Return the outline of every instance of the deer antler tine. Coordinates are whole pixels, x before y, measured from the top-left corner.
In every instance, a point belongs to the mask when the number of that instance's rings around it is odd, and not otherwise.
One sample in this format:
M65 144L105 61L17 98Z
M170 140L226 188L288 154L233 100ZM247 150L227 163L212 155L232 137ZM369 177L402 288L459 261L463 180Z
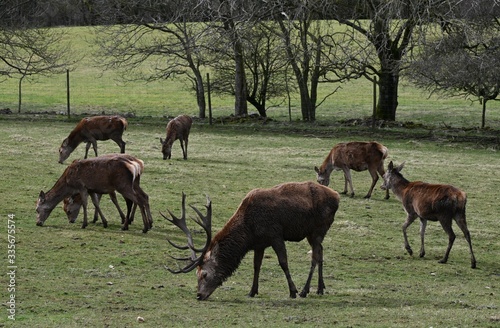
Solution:
M174 247L178 249L183 250L189 249L189 246L188 245L184 246L180 246L174 243L167 238L167 241Z
M196 261L192 261L192 262L183 268L176 271L171 269L167 266L164 267L170 272L174 274L185 273L187 273L193 270L198 264L198 262Z
M186 196L184 192L182 192L182 200L181 217L179 218L175 217L171 211L167 209L172 219L168 218L160 212L161 215L170 222L182 230L187 235L187 246L178 246L167 238L167 241L174 247L181 250L190 249L191 251L191 258L179 258L171 257L177 260L189 260L191 263L181 269L176 271L166 267L171 273L186 273L194 269L199 264L211 241L211 201L207 195L207 215L203 216L201 212L191 205L190 206L198 215L200 219L192 219L204 229L207 235L207 240L203 248L199 249L194 246L192 235L190 229L187 227L186 218L185 202ZM196 253L202 253L198 258Z

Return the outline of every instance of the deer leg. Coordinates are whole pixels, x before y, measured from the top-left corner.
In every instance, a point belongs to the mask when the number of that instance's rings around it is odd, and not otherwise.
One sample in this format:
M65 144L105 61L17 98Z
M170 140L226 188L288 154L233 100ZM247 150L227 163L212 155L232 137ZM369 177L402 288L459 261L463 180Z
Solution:
M96 223L98 220L99 213L98 212L97 208L95 208L94 213L94 217L92 223ZM102 194L96 194L97 200L97 201L100 205L100 199L101 201Z
M88 152L90 148L91 144L91 142L87 142L86 145L86 147L84 159L87 159L88 155Z
M321 241L317 241L313 242L308 238L309 243L312 247L312 258L310 271L305 285L299 296L303 298L306 297L310 290L310 285L315 268L318 264L318 287L317 294L322 295L324 288L324 283L322 273L322 267L323 251Z
M427 220L423 219L421 219L420 222L420 228L421 246L420 253L419 255L421 258L425 256L424 237L427 224Z
M347 193L347 184L348 182L351 192L351 193L350 197L353 198L355 194L354 191L353 187L351 174L350 169L349 170L348 168L344 170L345 184L344 193L348 194Z
M130 200L129 199L125 199L127 207L127 213L126 218L124 221L122 218L122 224L126 223L125 222L127 219L129 224L133 222L137 205Z
M284 241L282 240L275 240L272 245L273 250L274 250L277 255L279 263L280 266L285 274L288 283L290 295L291 298L296 298L296 295L298 291L295 285L292 280L289 270L287 260L287 253Z
M381 162L381 164L377 169L378 174L383 178L383 177L385 173L385 171L383 167L383 162ZM389 199L390 197L389 193L389 189L390 188L386 189L386 194L385 199Z
M145 233L152 228L153 222L150 210L149 203L149 198L147 194L138 186L136 186L136 193L138 197L138 202L136 202L140 208L143 219L144 226L143 231L143 233Z
M372 178L372 184L367 194L364 198L370 198L374 188L379 178L377 172L373 170L370 170L369 172Z
M187 155L185 151L183 139L181 138L179 138L180 143L183 155L183 159L185 160L187 159Z
M85 191L81 191L80 194L82 202L83 211L84 215L83 223L81 228L84 229L88 225L87 216L87 207L88 197L88 193L85 189Z
M188 153L188 139L186 136L185 143L185 159L187 159Z
M409 225L411 225L416 218L417 216L413 214L413 215L408 214L407 219L405 222L402 227L404 239L405 248L409 254L409 255L413 255L413 252L409 244L407 236L407 229Z
M446 218L440 218L439 222L440 222L443 228L448 235L449 236L449 240L447 249L443 258L438 262L441 263L446 263L447 261L456 236L454 232L453 231L451 224L452 224L451 217L450 219Z
M113 190L113 192L109 193L110 198L113 203L115 206L120 215L122 224L123 224L126 219L126 217L124 213L122 211L117 200L116 194Z
M120 153L125 153L125 147L126 143L122 140L121 136L116 136L112 138L111 138L120 148Z
M258 283L260 272L261 267L264 254L264 249L258 249L254 250L254 272L253 283L249 294L248 295L249 297L253 297L258 294Z
M469 231L467 227L466 221L465 214L456 217L455 220L457 224L462 231L466 240L467 240L470 249L471 259L471 268L476 268L476 260L473 252L472 247L471 239Z
M106 219L103 214L100 208L99 201L100 197L98 198L96 193L90 193L90 195L96 211L98 212L101 217L101 218L103 225L104 228L107 228L108 224Z

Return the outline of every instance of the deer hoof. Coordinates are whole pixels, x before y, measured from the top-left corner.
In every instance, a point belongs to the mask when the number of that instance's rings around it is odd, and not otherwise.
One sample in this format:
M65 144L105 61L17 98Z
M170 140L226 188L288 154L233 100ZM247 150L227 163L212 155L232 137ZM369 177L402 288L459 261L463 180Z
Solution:
M413 252L411 248L412 247L407 246L405 248L410 256L414 255L413 254Z

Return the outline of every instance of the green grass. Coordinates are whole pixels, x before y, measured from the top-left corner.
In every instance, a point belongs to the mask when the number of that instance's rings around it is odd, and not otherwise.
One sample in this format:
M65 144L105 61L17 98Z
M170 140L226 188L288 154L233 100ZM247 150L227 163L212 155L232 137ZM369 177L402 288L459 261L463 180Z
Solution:
M183 113L194 115L198 114L195 95L182 80L171 80L148 83L127 83L120 81L118 73L111 71L103 71L94 64L96 60L93 55L97 50L92 41L94 36L92 28L82 27L68 28L68 42L71 43L75 58L82 58L73 68L70 74L71 110L75 114L120 113L134 113L139 116L151 116L155 117L172 116ZM472 103L461 98L441 99L435 96L431 97L402 80L399 92L399 104L396 116L397 120L404 122L410 121L435 127L447 126L473 128L479 127L481 122L481 106L476 102ZM324 102L317 110L317 120L322 123L370 116L372 112L372 86L366 79L361 79L343 84L341 90ZM61 74L48 77L39 77L23 83L22 112L42 112L47 111L61 113L66 112L66 74ZM18 103L18 82L15 78L0 82L0 109L8 108L17 113ZM212 100L213 113L215 117L227 116L234 113L234 100L230 97L221 97L213 95ZM488 102L486 126L496 129L500 128L500 102ZM268 116L279 121L288 121L288 105L283 103L282 107L268 109ZM292 95L292 121L301 120L300 104L298 95ZM318 91L320 99L338 85L321 84ZM249 112L257 112L250 105Z
M297 122L300 117L297 99L293 102L293 122L289 124L287 107L272 109L268 114L274 121L221 122L220 117L232 114L233 99L214 97L213 102L216 124L210 127L206 121L196 120L191 133L188 160L182 161L179 143L174 143L172 160L162 161L159 138L165 135L166 115L197 114L194 97L177 81L125 84L116 81L116 74L92 68L92 58L86 57L71 74L72 112L76 114L70 121L61 115L34 114L25 112L65 112L65 76L55 76L24 84L23 115L0 115L2 142L0 149L0 221L4 222L0 235L4 271L0 275L2 306L0 326L12 326L7 317L7 216L14 213L16 225L16 327L87 327L230 326L255 326L270 327L303 324L307 326L390 327L492 327L500 323L499 280L498 188L500 163L498 138L500 127L499 104L492 103L487 114L487 129L479 131L480 107L460 99L430 99L410 86L401 86L397 117L399 122L415 122L402 127L396 124L373 131L369 128L339 123L344 120L369 116L371 112L371 86L362 80L350 83L318 109L316 124ZM426 258L409 257L404 250L401 228L405 215L399 200L383 200L384 193L377 187L371 200L362 199L371 183L368 172L353 173L356 198L343 197L335 221L324 242L326 295L318 296L313 292L305 299L289 299L285 278L271 249L267 250L261 274L259 296L248 299L252 276L252 254L248 254L235 274L205 302L196 302L196 274L172 275L163 266L176 264L168 256L176 253L166 240L167 236L181 244L184 236L160 217L167 208L179 214L182 190L187 194L187 202L203 208L206 193L213 200L213 231L220 230L249 190L259 187L270 187L282 182L315 180L314 166L320 164L335 143L350 140L378 140L390 149L389 159L399 163L407 161L403 173L408 179L452 184L468 192L468 222L478 266L477 270L471 270L467 243L454 224L457 237L447 265L436 262L443 256L448 238L438 223L429 223L426 236ZM148 194L155 223L153 231L143 234L140 217L126 232L120 230L119 217L106 195L101 203L111 225L105 230L99 222L81 230L80 223L69 224L60 206L55 209L43 227L35 226L35 202L40 191L50 189L67 166L58 164L58 147L83 114L135 112L124 137L128 152L144 160L146 169L140 184ZM309 267L308 244L304 242L287 244L291 274L299 289L305 283ZM0 82L0 107L17 111L17 81ZM77 53L88 53L89 45L83 41L92 37L87 28L72 28L70 32ZM409 228L410 243L415 251L419 248L418 223ZM100 153L117 152L119 147L111 142L99 142ZM342 190L344 181L339 172L333 172L331 188ZM84 151L81 145L66 162L82 157ZM135 321L139 315L146 320L141 325ZM324 85L320 91L326 95L330 86ZM204 236L196 234L197 243L202 242Z
M383 192L377 187L370 201L362 198L371 184L368 172L352 173L357 195L353 199L343 196L333 225L324 241L326 295L315 295L316 275L313 281L313 292L305 299L289 299L285 278L271 249L267 250L261 274L259 296L247 298L252 278L252 253L248 254L234 275L205 302L196 301L196 274L172 275L163 266L176 264L168 257L177 253L166 241L167 236L180 243L184 240L182 234L159 216L168 208L179 214L182 190L187 194L187 202L202 209L207 193L213 201L213 231L218 231L225 224L247 192L256 187L270 187L281 182L315 180L314 165L319 165L335 142L364 139L363 129L325 128L328 137L313 128L304 134L301 124L290 128L254 125L212 126L197 121L192 129L188 161L182 161L179 143L174 144L173 158L167 162L161 159L159 137L163 135L165 123L160 120L154 123L132 118L124 138L127 142L127 152L145 160L145 172L141 181L142 188L149 194L155 225L152 231L142 234L140 218L125 232L120 230L119 218L111 202L103 197L103 209L111 225L105 230L100 223L81 229L79 223L69 224L60 206L52 212L44 227L35 226L35 202L39 191L50 189L67 165L57 164L59 144L74 126L74 122L34 117L30 122L24 117L0 119L0 127L3 136L0 160L0 216L4 224L0 234L4 272L7 273L7 214L15 214L16 230L16 327L126 327L137 326L136 317L144 317L144 327L173 326L255 326L269 327L303 324L307 326L392 327L490 327L498 325L500 318L499 286L498 197L500 159L494 147L478 147L474 144L391 136L392 129L382 130L375 137L390 149L390 159L398 163L406 160L405 175L410 179L453 184L468 192L468 221L478 265L476 270L471 269L467 243L454 225L457 236L448 264L439 264L447 243L447 237L438 224L430 222L426 236L427 256L422 259L408 256L404 251L401 228L405 215L400 203L394 198L383 200ZM308 246L305 242L287 244L291 274L299 289L305 282L309 266ZM419 248L418 223L409 228L410 242L414 249ZM101 153L117 151L118 146L111 142L99 142ZM344 182L339 172L333 172L332 188L341 190ZM3 273L0 280L3 303L7 300L7 276ZM5 302L0 324L10 326ZM84 155L80 146L69 158L68 162Z

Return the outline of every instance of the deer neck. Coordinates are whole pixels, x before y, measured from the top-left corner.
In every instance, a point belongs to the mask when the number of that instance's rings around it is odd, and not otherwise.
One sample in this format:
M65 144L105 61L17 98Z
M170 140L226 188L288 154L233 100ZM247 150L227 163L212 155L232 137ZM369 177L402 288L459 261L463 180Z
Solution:
M68 146L72 149L74 150L79 144L85 141L85 139L81 131L82 130L78 130L74 129L70 134L67 139L68 141Z
M50 209L54 208L65 198L73 195L76 191L68 186L65 180L65 176L63 175L50 190L46 193L45 198L45 202Z
M401 200L410 182L402 176L401 175L397 175L394 177L396 177L395 181L392 183L391 187L391 191L395 194L397 198Z
M222 280L223 281L230 277L238 267L244 257L250 249L248 245L248 236L242 225L226 225L224 229L219 232L214 238L212 242L212 248L217 244L218 249L217 254L217 271Z

